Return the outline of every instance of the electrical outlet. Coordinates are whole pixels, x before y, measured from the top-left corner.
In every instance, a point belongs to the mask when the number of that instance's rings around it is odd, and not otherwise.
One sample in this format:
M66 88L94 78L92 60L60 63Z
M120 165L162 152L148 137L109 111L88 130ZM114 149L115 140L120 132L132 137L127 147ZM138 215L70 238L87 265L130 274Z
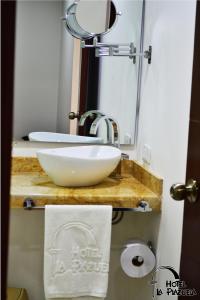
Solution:
M131 135L128 133L126 133L124 137L124 143L127 144L131 144Z
M151 154L152 150L150 146L148 144L144 144L143 149L142 155L142 159L144 163L150 165L151 163Z

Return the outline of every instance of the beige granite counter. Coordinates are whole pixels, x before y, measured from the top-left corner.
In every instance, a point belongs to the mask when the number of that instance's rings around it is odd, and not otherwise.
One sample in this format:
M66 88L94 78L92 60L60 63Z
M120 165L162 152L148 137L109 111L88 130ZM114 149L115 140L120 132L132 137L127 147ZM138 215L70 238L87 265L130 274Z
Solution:
M128 160L122 161L122 179L115 179L108 177L101 183L97 185L89 187L69 188L56 186L46 174L42 170L36 157L13 157L12 162L11 195L10 199L12 208L22 208L26 198L29 198L33 199L36 206L43 206L47 204L106 204L121 208L136 208L142 200L147 202L153 211L161 211L162 180L154 175L134 161Z

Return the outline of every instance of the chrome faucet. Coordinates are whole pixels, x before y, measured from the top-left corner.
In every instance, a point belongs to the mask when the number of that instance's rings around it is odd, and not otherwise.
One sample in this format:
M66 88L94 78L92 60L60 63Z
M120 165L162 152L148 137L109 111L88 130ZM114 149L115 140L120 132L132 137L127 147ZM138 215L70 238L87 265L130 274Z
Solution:
M96 116L101 115L105 115L98 110L91 110L89 111L88 111L81 115L79 122L79 126L84 126L85 122L88 117L92 117L96 115Z
M120 148L120 132L118 123L113 117L109 116L98 110L90 110L92 111L88 111L82 115L79 121L79 126L84 126L85 121L87 117L91 116L96 113L96 118L92 123L90 129L90 134L96 135L94 134L96 134L99 127L102 122L105 121L107 126L107 139L109 143L114 145L116 147ZM121 159L118 165L112 174L111 177L117 179L121 179L122 177L122 160L126 160L130 158L129 157L126 153L121 153Z
M107 129L107 139L108 143L112 144L117 147L119 148L120 147L119 132L119 127L118 123L113 117L109 116L106 115L106 114L99 110L91 110L86 112L81 116L81 117L79 121L79 126L84 126L86 119L91 116L96 115L96 119L93 122L90 129L90 134L91 134L95 135L99 126L102 121L105 121ZM113 132L113 136L112 134Z
M110 117L109 120L111 123L113 130L113 142L114 146L117 146L115 147L120 148L120 134L119 125L117 121Z
M120 148L120 140L119 127L118 122L111 117L106 115L102 116L98 116L93 122L90 129L90 134L96 134L99 126L100 125L102 121L107 120L109 124L109 127L107 127L110 135L111 139L110 140L110 141L115 147ZM118 165L111 175L110 176L114 179L122 179L122 160L127 159L129 159L129 157L127 154L121 153L121 159ZM112 137L111 137L111 133L113 134Z
M97 132L97 130L102 121L106 121L108 125L107 128L107 132L109 143L113 143L114 146L120 148L119 131L119 126L117 122L111 117L104 115L102 116L98 116L93 122L90 129L90 134L96 134ZM113 137L112 139L111 133L113 133Z
M91 110L86 112L81 116L81 117L79 121L79 126L84 126L85 122L88 117L94 117L92 116L96 115L96 119L95 120L99 118L104 117L105 117L104 120L105 120L107 129L107 141L110 143L112 143L112 138L110 134L111 130L111 125L107 117L106 118L105 115L105 114L99 110ZM97 130L93 132L92 131L90 128L90 134L96 134ZM93 124L95 122L91 123ZM92 128L92 124L91 126Z
M112 138L111 134L112 128L111 124L107 117L107 116L102 115L100 116L99 116L95 119L91 125L90 130L90 134L95 135L97 134L97 130L101 122L104 121L106 122L107 134L107 141L108 143L112 143Z

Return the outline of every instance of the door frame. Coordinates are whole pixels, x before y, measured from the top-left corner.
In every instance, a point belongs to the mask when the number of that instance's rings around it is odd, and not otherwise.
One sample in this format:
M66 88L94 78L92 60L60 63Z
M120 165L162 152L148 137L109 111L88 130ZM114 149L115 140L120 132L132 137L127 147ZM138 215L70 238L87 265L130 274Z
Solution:
M11 158L12 132L13 117L14 77L14 64L15 42L15 23L16 1L14 0L10 1L3 0L1 3L1 12L2 18L1 22L2 26L2 34L1 38L2 50L1 54L2 68L2 76L1 81L2 89L1 93L2 103L2 116L1 126L5 133L3 138L1 150L2 172L2 177L1 182L2 186L1 215L2 224L1 231L2 240L1 247L2 256L1 265L1 272L2 276L1 280L1 299L6 299L7 275L8 242L9 222L9 212L10 190L10 180Z
M193 204L185 201L184 206L183 228L182 233L182 245L180 267L180 278L185 281L189 288L193 288L197 291L198 295L193 297L192 298L200 299L200 261L199 257L200 253L200 194L197 202ZM191 100L188 145L187 161L186 174L186 181L191 178L195 179L200 185L200 1L197 1L196 14L195 36L194 43L193 71L192 78ZM184 300L191 299L190 296L180 296L179 299Z

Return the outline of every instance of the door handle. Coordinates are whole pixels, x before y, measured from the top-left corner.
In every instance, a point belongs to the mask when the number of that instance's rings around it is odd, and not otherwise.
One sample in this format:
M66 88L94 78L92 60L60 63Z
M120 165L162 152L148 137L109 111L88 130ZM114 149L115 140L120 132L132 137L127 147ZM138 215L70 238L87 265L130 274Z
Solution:
M80 117L80 116L79 112L75 113L76 112L71 112L68 114L68 118L71 120L73 120L77 118L78 120Z
M170 189L170 194L173 199L178 201L182 200L186 200L190 202L191 203L193 203L197 201L200 188L200 187L196 180L190 179L189 179L186 184L182 184L178 183L177 184L173 184Z

